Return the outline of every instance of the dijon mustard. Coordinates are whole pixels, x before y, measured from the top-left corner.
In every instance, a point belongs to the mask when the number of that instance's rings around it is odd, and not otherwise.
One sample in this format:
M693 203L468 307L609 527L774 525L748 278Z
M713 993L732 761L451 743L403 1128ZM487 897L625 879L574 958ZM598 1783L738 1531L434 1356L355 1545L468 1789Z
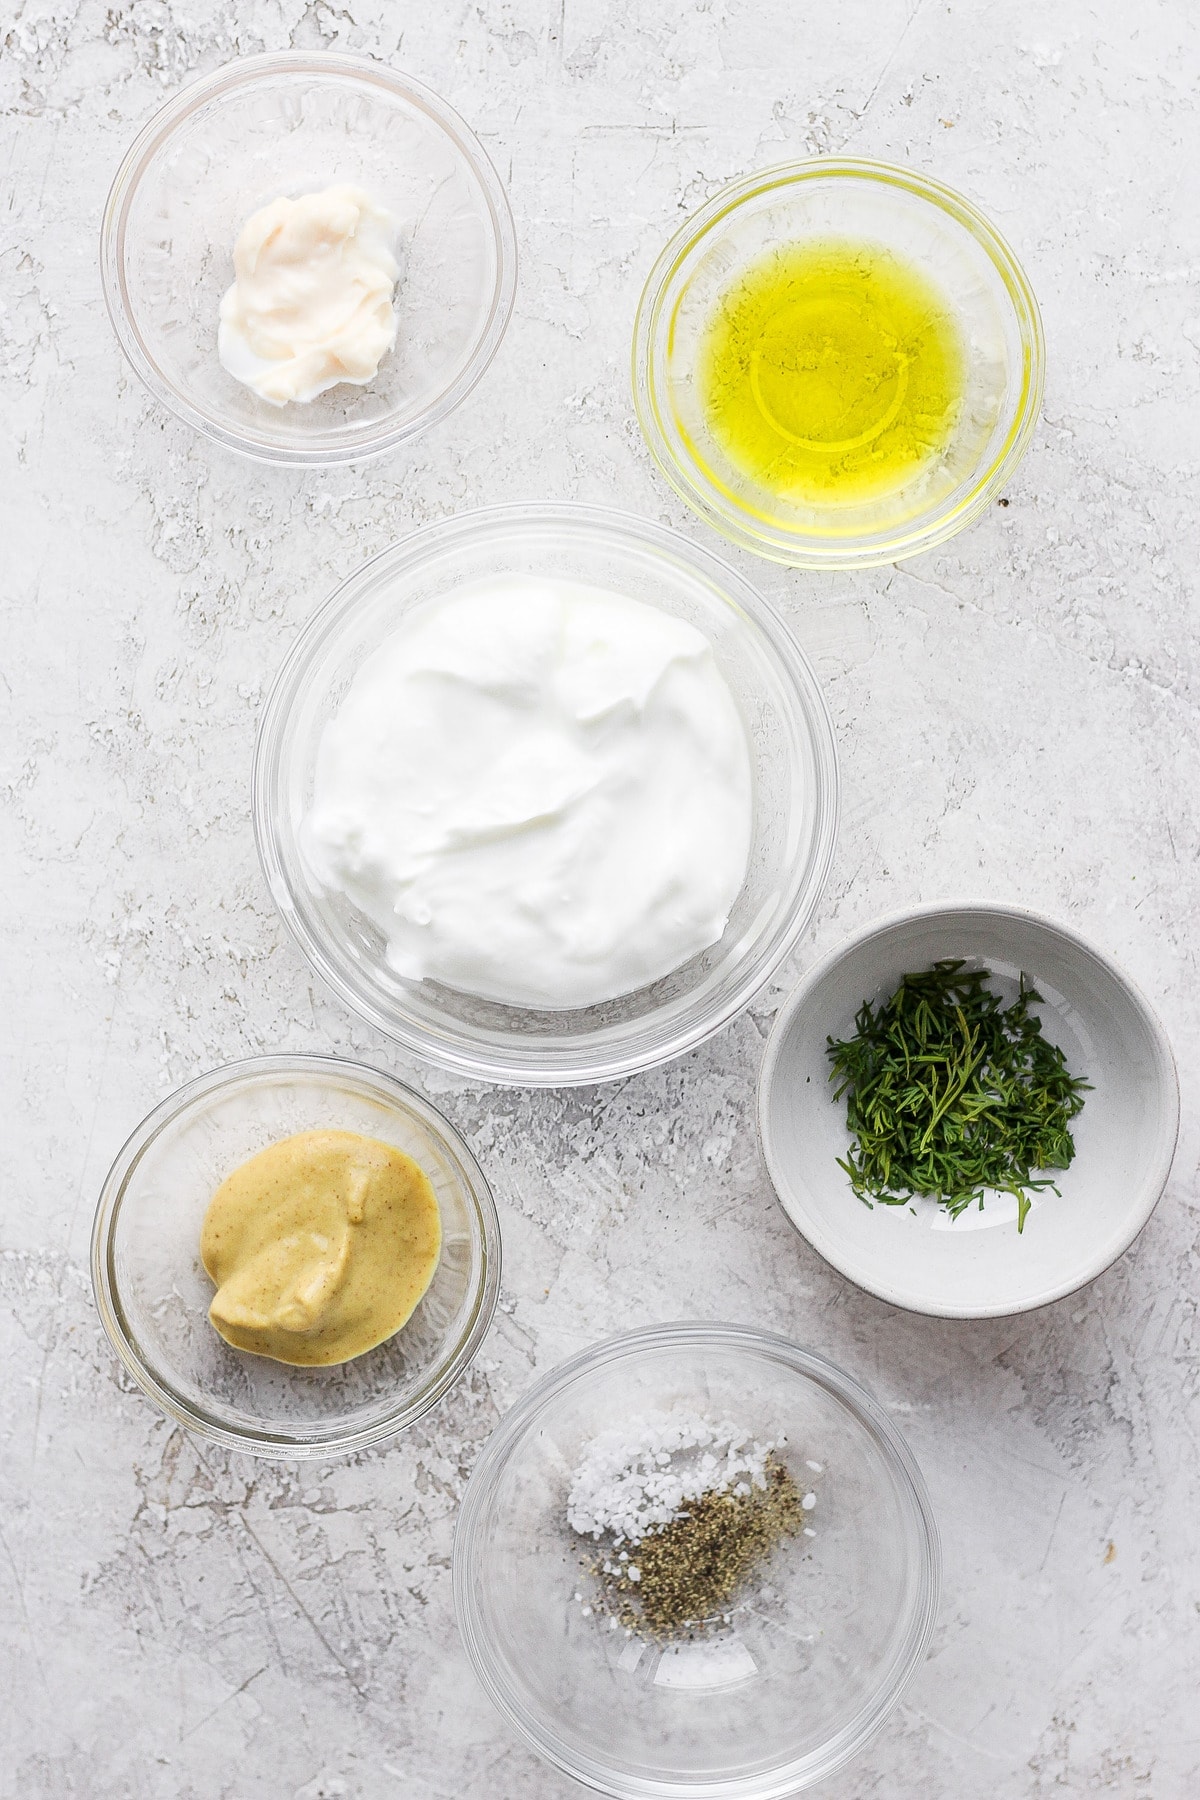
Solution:
M393 1145L348 1131L318 1130L294 1135L270 1145L234 1170L215 1192L202 1225L201 1259L216 1288L208 1316L219 1334L234 1347L293 1365L319 1366L345 1363L389 1339L408 1321L431 1282L441 1250L441 1217L431 1182L416 1162Z

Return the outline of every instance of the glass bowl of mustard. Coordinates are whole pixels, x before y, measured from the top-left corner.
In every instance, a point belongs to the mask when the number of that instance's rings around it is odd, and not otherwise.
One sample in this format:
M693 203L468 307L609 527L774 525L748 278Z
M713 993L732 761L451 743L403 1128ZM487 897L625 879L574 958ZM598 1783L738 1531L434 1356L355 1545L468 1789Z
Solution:
M1044 344L1037 302L1017 259L996 229L971 203L941 183L906 169L861 160L821 158L759 172L723 188L673 235L650 274L639 304L633 343L634 404L649 450L672 486L702 518L741 547L782 563L809 568L849 568L884 564L934 547L974 521L1002 492L1028 445L1042 403Z
M779 1336L730 1324L688 1322L636 1330L598 1345L546 1375L501 1421L473 1470L461 1507L453 1550L455 1607L464 1643L484 1687L507 1721L533 1750L578 1782L622 1800L780 1800L831 1776L859 1752L893 1709L927 1652L939 1605L939 1537L924 1482L910 1451L881 1406L841 1369ZM679 1597L690 1614L736 1557L741 1528L735 1514L689 1538L685 1519L704 1517L691 1498L661 1538L624 1539L643 1597L656 1574L657 1610L643 1599L606 1610L605 1565L621 1561L609 1538L580 1530L573 1504L588 1453L615 1440L671 1443L671 1422L730 1422L743 1442L766 1444L801 1498L803 1528L779 1537L713 1610L669 1632L661 1627L662 1601ZM610 1454L592 1516L638 1484L621 1477Z
M435 1405L467 1369L487 1333L499 1290L501 1248L496 1208L485 1176L461 1137L435 1107L388 1074L344 1061L312 1055L259 1057L220 1068L187 1084L153 1110L120 1150L100 1194L92 1238L92 1278L99 1316L119 1358L138 1386L170 1416L208 1440L261 1457L299 1461L355 1451L398 1434ZM344 1361L311 1367L278 1358L268 1336L265 1354L235 1348L208 1317L216 1289L206 1267L213 1197L270 1148L301 1141L302 1134L357 1134L358 1141L412 1160L426 1179L440 1217L440 1248L431 1278L406 1323L385 1341ZM361 1339L372 1335L361 1319L352 1324Z
M106 304L123 353L152 395L206 438L259 461L328 467L380 455L446 416L468 395L492 361L506 331L516 293L516 233L505 190L482 145L456 111L422 83L384 63L330 52L289 51L244 57L187 84L146 123L120 164L108 198L101 231L100 266ZM396 344L362 385L344 381L309 400L274 406L227 371L217 354L221 298L234 279L233 247L248 219L280 196L295 199L347 182L363 190L390 218L399 273L395 293Z

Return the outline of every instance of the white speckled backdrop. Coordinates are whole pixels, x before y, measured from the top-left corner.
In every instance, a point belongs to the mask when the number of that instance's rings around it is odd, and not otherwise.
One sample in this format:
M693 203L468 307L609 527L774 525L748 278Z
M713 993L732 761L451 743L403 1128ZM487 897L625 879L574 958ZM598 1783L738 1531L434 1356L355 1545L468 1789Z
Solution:
M930 1659L882 1735L820 1800L1043 1800L1064 1795L1186 1800L1200 1790L1197 1319L1196 932L1200 916L1196 477L1200 467L1200 16L1182 0L832 0L314 0L9 0L0 14L0 476L3 1125L0 1154L0 1793L156 1800L563 1800L578 1791L515 1744L474 1682L453 1626L448 1562L455 1507L481 1441L538 1373L617 1327L685 1315L731 1317L789 1332L859 1375L893 1411L925 1468L946 1539L945 1603ZM1045 418L1006 504L939 554L873 573L817 577L736 559L792 620L823 678L839 732L846 810L832 881L796 967L877 912L958 891L1016 898L1064 915L1124 962L1161 1009L1180 1056L1186 1120L1172 1184L1144 1235L1119 1265L1078 1297L1016 1320L954 1326L905 1315L858 1292L817 1260L777 1211L755 1144L752 1085L779 989L698 1055L623 1087L558 1095L479 1091L407 1064L316 989L272 913L255 861L246 803L253 730L265 687L299 624L358 561L416 525L477 503L546 497L611 501L706 537L652 472L630 412L626 352L640 283L665 235L719 183L760 163L842 149L911 163L965 190L1009 235L1042 298L1050 352ZM339 47L396 62L445 94L478 130L510 188L524 257L515 319L497 362L462 410L406 453L332 475L268 471L213 452L152 404L122 363L99 296L96 233L108 182L133 132L178 83L239 53L289 45ZM495 1180L507 1250L504 1296L481 1361L453 1396L394 1448L297 1473L206 1450L169 1424L121 1377L91 1308L85 1256L96 1190L126 1132L172 1085L225 1059L283 1047L340 1051L401 1071L449 1110Z

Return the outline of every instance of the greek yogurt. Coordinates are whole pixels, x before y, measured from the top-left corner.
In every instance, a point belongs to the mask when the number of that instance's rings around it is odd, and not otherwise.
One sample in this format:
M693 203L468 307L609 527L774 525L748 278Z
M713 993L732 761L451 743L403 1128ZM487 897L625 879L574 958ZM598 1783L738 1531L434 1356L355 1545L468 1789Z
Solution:
M752 765L744 724L707 639L693 626L643 602L571 581L513 578L452 593L419 609L363 663L319 740L312 805L301 834L305 853L320 883L347 896L384 934L388 964L406 978L434 980L487 999L532 1008L577 1008L611 1000L657 980L720 940L745 877L752 835Z

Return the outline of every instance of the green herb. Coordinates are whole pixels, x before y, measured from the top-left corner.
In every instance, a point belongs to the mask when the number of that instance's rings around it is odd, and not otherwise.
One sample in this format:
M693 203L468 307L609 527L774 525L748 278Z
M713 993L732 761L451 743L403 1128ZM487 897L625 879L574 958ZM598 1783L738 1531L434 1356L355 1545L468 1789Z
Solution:
M855 1140L846 1159L838 1159L865 1204L903 1205L914 1195L934 1197L955 1218L990 1191L1010 1192L1018 1201L1018 1232L1023 1230L1032 1192L1058 1185L1033 1171L1067 1169L1076 1151L1068 1123L1080 1112L1089 1083L1069 1073L1062 1050L1046 1040L1030 1007L1044 1002L1022 975L1017 999L1008 1008L988 986L990 971L966 968L962 960L944 960L924 972L905 975L895 993L877 1011L866 1001L857 1015L852 1039L827 1043L836 1098L847 1096L847 1127Z
M786 1465L773 1455L767 1459L765 1486L741 1484L744 1491L710 1491L689 1502L685 1513L628 1547L623 1561L612 1552L591 1566L600 1583L601 1608L628 1630L655 1639L697 1635L719 1621L728 1607L781 1540L799 1533L805 1522L800 1493Z

